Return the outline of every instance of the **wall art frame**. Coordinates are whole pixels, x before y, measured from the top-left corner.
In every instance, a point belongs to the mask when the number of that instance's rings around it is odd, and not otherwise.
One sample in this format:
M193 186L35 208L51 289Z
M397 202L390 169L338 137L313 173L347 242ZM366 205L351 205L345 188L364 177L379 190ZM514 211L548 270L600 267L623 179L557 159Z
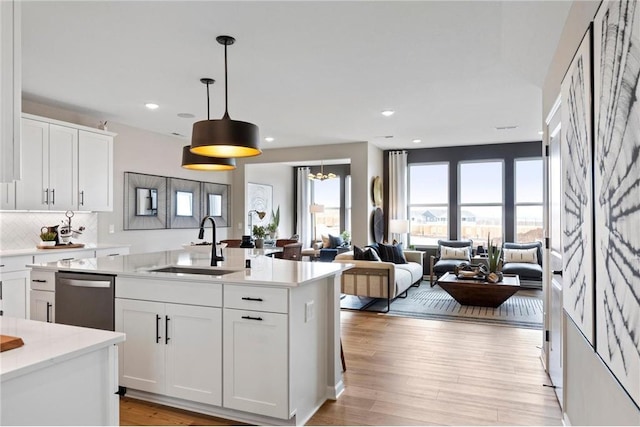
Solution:
M254 226L267 226L271 219L271 214L273 206L273 187L269 184L247 183L247 202L248 210L247 215L253 215L253 218L248 223ZM261 211L267 213L262 220L256 214L249 214L252 210Z
M640 5L637 1L605 1L600 6L593 23L594 45L594 180L595 291L596 341L597 353L635 403L640 407L640 261L640 157L640 68L637 63L640 56Z
M213 217L217 227L230 227L229 216L229 208L230 204L229 195L229 185L225 184L202 182L201 195L202 193L201 208L201 219L208 215L214 216ZM212 203L211 196L219 196L220 207L219 214L211 211L211 205ZM208 220L204 227L212 227Z
M167 178L162 176L129 172L124 172L124 206L123 211L124 215L123 230L167 229ZM156 213L155 215L138 215L136 209L139 204L137 201L138 189L152 189L156 190L157 197L154 204Z
M176 229L177 228L199 228L201 217L201 182L197 181L178 178L169 178L168 192L169 208L169 221L168 228Z
M592 129L591 56L591 28L588 28L561 83L562 102L561 107L561 161L563 196L562 224L563 282L563 308L592 346L595 346L594 333L594 299L593 244L592 150L593 144Z

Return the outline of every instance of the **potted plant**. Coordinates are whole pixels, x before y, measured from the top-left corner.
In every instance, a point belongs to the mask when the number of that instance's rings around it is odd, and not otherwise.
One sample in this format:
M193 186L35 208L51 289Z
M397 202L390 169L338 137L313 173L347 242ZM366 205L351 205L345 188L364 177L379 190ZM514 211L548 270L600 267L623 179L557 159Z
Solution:
M275 239L279 225L280 219L280 212L279 205L274 213L272 209L271 216L271 221L267 226L267 230L269 233L271 239Z
M502 280L502 273L500 272L500 268L501 248L493 245L493 242L490 238L490 234L488 235L487 254L487 258L489 273L487 276L487 280L494 283Z
M264 244L264 238L266 235L266 230L264 226L254 225L252 231L252 233L255 239L255 247L258 248L262 248Z
M40 246L55 246L56 244L56 239L57 233L55 232L51 232L47 230L48 231L41 231L40 235L41 243L40 241Z
M345 243L345 244L349 245L351 236L350 232L346 230L345 230L341 233L341 237Z

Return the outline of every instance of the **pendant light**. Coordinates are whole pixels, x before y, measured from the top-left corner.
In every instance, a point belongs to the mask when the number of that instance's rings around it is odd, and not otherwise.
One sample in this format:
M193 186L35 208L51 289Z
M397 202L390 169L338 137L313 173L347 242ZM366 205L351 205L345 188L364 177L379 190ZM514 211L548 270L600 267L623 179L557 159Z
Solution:
M222 119L201 121L194 123L192 133L191 152L200 155L224 158L257 156L262 153L259 147L259 131L257 126L251 123L233 120L228 115L228 84L227 61L227 47L235 42L234 37L223 35L215 39L224 46L225 78L225 112Z
M324 173L323 164L321 160L321 171L316 174L310 173L308 175L308 179L312 180L316 180L323 181L328 179L332 179L337 177L337 175L333 173L325 174Z
M190 151L190 145L188 145L183 147L182 160L182 167L187 169L205 171L225 171L234 170L236 167L236 163L234 158L220 158L197 155ZM209 121L209 85L214 83L215 80L208 78L203 78L199 80L207 86L207 118Z

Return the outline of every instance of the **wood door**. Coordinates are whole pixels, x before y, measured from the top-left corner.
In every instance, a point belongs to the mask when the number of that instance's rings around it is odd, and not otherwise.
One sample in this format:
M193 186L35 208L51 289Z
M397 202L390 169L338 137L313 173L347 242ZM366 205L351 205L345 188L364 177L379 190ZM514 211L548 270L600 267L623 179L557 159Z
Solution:
M224 308L223 362L224 366L223 379L223 407L236 409L283 419L290 419L289 407L288 340L287 315Z
M175 304L166 304L166 309L164 321L166 330L165 337L166 363L166 394L171 396L218 406L222 405L222 308L205 307Z
M165 394L165 356L164 313L165 307L163 303L115 298L115 330L126 334L126 341L118 345L119 349L119 385L135 389L162 394Z

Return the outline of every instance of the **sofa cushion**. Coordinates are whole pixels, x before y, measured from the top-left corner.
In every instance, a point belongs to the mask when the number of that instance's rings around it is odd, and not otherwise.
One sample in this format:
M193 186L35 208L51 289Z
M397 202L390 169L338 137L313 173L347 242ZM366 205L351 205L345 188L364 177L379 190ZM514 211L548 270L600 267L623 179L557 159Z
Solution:
M444 246L452 248L467 248L470 258L472 251L472 244L473 244L471 240L438 240L438 245L437 249L436 258L441 258L441 248Z
M394 298L404 292L415 283L412 276L411 272L405 269L398 268L398 264L395 269L395 293L390 297Z
M468 248L464 247L458 247L460 248L445 246L440 246L440 260L457 260L470 261L470 254Z
M527 263L511 262L503 265L502 272L506 274L515 274L519 275L521 279L538 280L542 280L543 271L541 266L539 264Z
M523 249L514 249L504 248L503 253L504 260L504 264L516 262L517 263L525 263L538 264L537 248Z
M379 255L381 260L387 262L391 262L395 264L406 264L407 262L404 256L403 251L402 244L390 245L378 243L377 248L378 255Z
M408 271L411 276L411 283L413 284L418 282L422 280L424 274L422 265L414 262L408 262L405 264L397 264L395 267L397 276L399 270Z
M540 242L523 243L505 242L503 245L503 249L529 249L536 248L537 261L539 265L542 265L542 243Z
M451 272L455 271L455 267L467 261L463 260L449 259L443 260L441 259L433 265L433 272L439 276L447 272Z
M381 261L380 257L379 257L377 252L372 248L368 247L363 249L359 247L354 245L353 254L353 259L356 260L377 261Z

